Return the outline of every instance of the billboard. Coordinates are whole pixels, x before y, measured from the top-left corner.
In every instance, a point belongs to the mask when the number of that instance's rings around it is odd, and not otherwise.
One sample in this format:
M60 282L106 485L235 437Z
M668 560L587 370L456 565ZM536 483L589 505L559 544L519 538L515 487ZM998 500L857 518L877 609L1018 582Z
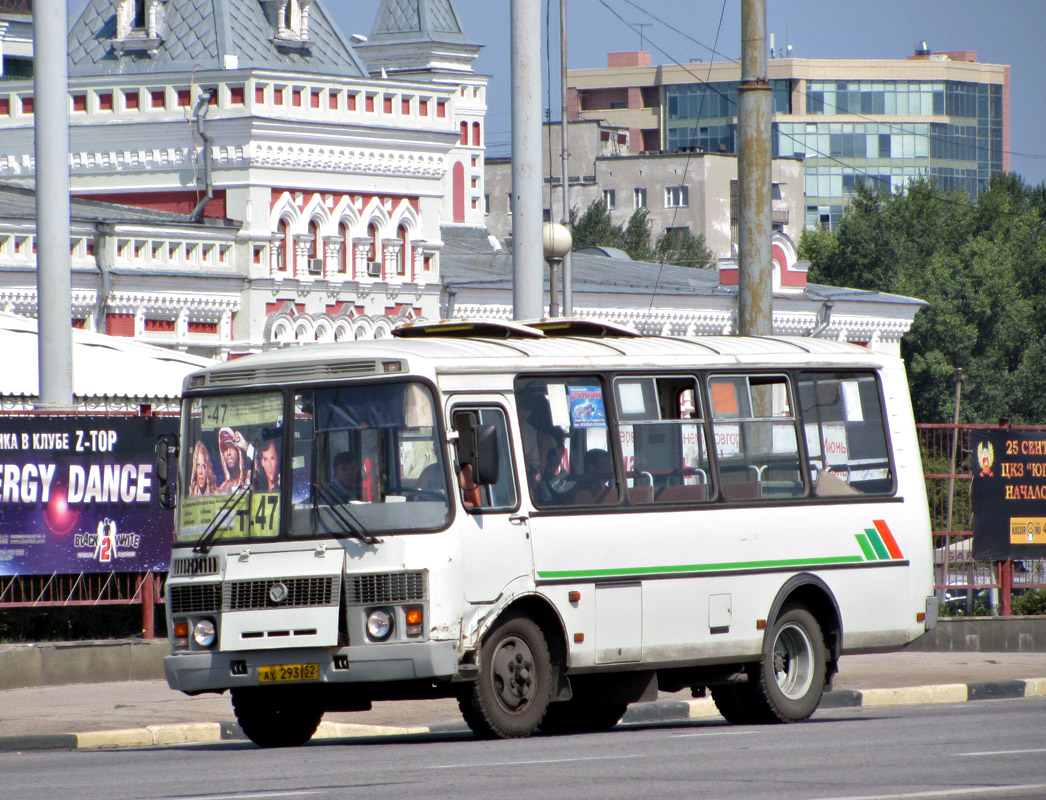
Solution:
M0 575L49 575L54 573L167 571L173 532L173 514L157 506L154 443L159 434L177 432L177 419L158 417L35 416L31 417L0 417Z
M973 526L973 558L981 560L1022 560L1046 557L1046 431L1001 429L971 432L973 470L972 493Z

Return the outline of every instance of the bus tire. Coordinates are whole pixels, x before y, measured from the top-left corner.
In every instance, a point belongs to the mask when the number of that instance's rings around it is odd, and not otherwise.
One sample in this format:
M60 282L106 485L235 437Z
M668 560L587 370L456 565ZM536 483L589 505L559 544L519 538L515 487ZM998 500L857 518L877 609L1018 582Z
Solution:
M822 630L814 616L803 607L793 606L784 608L771 629L759 669L756 685L774 721L789 723L804 721L812 715L821 701L826 678L826 651Z
M727 722L738 725L749 724L765 724L774 720L767 703L753 682L715 686L711 687L712 698L719 712Z
M600 703L575 699L550 704L540 727L543 733L556 735L560 734L589 733L608 731L620 721L627 709L627 703Z
M467 687L459 698L459 706L466 723L477 736L485 739L526 737L540 726L550 702L552 689L552 665L544 634L537 624L523 614L513 613L502 619L486 637L480 649L479 668L476 680Z
M318 727L323 715L323 710L302 693L284 689L272 688L245 687L231 690L233 708L240 728L251 741L263 748L300 746L310 740Z

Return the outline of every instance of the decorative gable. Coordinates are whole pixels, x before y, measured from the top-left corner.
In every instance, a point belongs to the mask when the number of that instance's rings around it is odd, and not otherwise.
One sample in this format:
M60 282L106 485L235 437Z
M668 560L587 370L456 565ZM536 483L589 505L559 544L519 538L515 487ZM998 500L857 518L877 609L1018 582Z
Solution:
M118 0L116 11L116 36L111 42L113 49L119 53L154 53L163 43L166 32L165 18L167 0Z
M273 34L272 42L279 48L298 50L310 47L313 43L309 37L309 17L312 0L261 0L266 17L272 26Z

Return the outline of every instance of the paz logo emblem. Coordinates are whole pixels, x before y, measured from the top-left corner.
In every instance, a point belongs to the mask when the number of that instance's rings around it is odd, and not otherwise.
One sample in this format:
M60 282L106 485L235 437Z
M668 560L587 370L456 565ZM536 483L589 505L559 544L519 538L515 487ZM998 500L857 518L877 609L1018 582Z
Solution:
M269 592L269 599L275 604L281 604L287 599L288 593L288 588L283 582L277 582L270 587Z

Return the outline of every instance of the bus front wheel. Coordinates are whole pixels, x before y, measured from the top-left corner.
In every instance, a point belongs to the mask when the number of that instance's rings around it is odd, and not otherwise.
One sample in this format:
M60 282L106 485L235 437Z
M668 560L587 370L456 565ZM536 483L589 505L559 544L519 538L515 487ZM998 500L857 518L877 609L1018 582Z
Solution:
M459 706L466 722L478 737L487 739L525 737L536 731L544 717L551 698L552 680L552 666L546 640L539 626L530 619L520 614L510 614L497 624L484 641L480 650L480 668L476 679L459 698Z
M267 748L300 746L308 741L316 731L323 716L323 710L302 693L290 689L274 688L246 687L232 690L232 702L237 721L244 734L258 746Z

